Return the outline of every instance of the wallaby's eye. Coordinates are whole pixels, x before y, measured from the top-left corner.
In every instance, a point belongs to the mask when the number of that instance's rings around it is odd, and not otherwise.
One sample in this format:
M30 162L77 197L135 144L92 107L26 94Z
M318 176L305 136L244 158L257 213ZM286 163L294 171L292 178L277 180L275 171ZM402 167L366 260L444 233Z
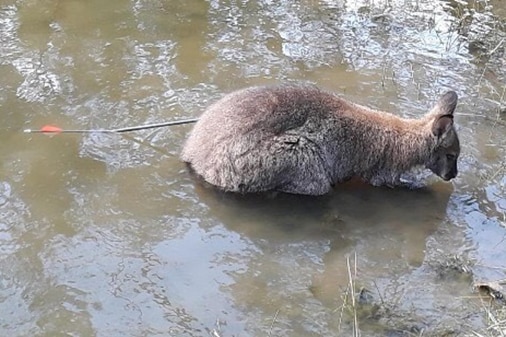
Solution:
M453 154L446 154L447 161L448 160L455 160L456 158L457 157Z

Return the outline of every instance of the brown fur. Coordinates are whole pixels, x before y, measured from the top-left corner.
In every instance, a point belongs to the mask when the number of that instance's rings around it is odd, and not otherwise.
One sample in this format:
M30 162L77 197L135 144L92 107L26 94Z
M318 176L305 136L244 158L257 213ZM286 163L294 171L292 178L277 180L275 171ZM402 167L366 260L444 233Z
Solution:
M209 183L227 191L240 192L257 192L274 190L300 194L319 195L327 193L334 184L356 177L375 185L400 185L400 175L422 164L447 181L457 176L457 159L460 152L459 140L453 125L453 112L457 103L457 95L453 92L446 93L429 113L419 119L406 119L384 112L377 111L349 102L330 93L309 85L280 85L278 86L251 87L228 94L207 109L195 126L186 142L181 155L182 160L190 164L194 171Z

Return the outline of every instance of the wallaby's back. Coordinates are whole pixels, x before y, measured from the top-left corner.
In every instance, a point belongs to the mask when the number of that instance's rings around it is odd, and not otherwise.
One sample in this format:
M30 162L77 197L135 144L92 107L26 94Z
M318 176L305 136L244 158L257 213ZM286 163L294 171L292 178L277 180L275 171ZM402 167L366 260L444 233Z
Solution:
M405 171L415 165L422 164L422 158L412 158L404 163L396 163L394 145L396 138L405 133L405 120L390 114L374 111L348 102L330 93L309 85L282 85L248 88L228 94L208 108L194 127L182 151L182 160L190 164L193 170L211 184L227 191L242 192L257 192L275 190L292 193L319 195L328 192L333 184L357 176L376 184L388 183L397 178L398 170ZM420 127L412 129L414 141L420 139ZM391 166L397 171L389 173Z

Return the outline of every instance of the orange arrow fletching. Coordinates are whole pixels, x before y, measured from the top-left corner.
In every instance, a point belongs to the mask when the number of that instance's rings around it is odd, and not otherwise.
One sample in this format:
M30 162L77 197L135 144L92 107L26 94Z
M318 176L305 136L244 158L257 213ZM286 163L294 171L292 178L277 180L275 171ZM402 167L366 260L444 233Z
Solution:
M40 130L41 132L46 133L58 133L62 132L62 129L56 126L48 125L44 125Z

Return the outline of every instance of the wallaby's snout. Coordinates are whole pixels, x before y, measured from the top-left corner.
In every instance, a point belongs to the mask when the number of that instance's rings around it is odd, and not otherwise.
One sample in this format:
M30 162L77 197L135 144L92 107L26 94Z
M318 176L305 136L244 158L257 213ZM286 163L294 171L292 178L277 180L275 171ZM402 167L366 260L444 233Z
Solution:
M457 163L457 159L455 157L453 160L453 165L452 163L450 171L442 178L447 181L452 179L456 177L458 173Z
M456 177L458 173L457 165L456 161L452 166L450 170L444 174L440 177L446 181L448 181Z
M458 172L456 164L455 167L449 172L442 177L445 181L448 181L456 177L458 173Z

